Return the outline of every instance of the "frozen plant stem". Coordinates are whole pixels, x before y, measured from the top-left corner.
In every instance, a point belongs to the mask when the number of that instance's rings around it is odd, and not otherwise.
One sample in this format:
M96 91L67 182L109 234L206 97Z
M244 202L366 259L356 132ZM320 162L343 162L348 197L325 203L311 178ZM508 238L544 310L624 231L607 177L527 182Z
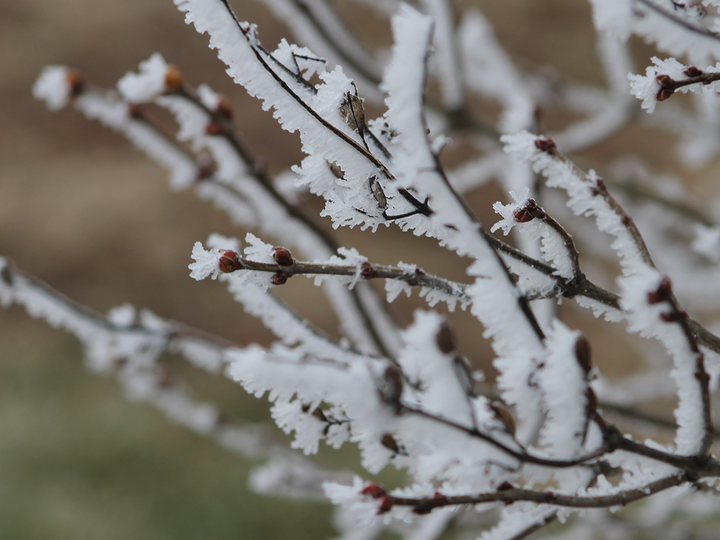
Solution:
M170 171L173 188L191 187L226 211L235 223L254 231L236 239L215 234L192 248L191 278L220 280L248 314L259 318L276 337L274 345L235 344L125 305L102 315L77 304L0 258L0 304L22 304L28 312L75 333L84 345L90 368L115 375L131 397L153 404L175 421L248 457L269 456L269 463L253 475L253 485L263 493L317 498L321 490L341 510L337 521L342 540L398 534L405 540L434 540L451 530L486 540L520 540L559 520L568 528L568 537L608 532L629 538L654 535L639 511L615 522L600 512L590 520L576 510L620 507L646 499L647 515L660 515L662 533L690 526L701 512L718 513L720 503L710 498L720 474L720 461L712 454L714 384L720 372L720 339L687 314L680 302L711 325L718 313L695 308L720 303L716 274L720 265L720 233L706 207L693 214L686 202L671 199L683 186L664 185L640 190L624 209L601 178L574 165L574 152L601 143L634 119L631 93L641 98L647 111L677 91L704 89L696 117L672 125L683 133L684 150L713 157L720 149L720 126L712 92L719 77L707 62L720 59L716 14L698 5L628 0L592 0L607 88L590 89L515 66L481 13L446 0L419 1L426 14L400 3L390 23L395 41L384 65L328 0L264 0L272 12L291 27L301 45L282 40L274 49L260 43L257 27L236 17L228 0L174 0L188 22L207 35L230 77L269 110L283 129L298 135L305 158L275 178L234 123L230 102L204 85L193 87L157 53L119 81L117 93L99 90L67 68L47 67L33 93L54 109L68 105L120 132ZM335 448L351 441L358 445L362 467L372 475L391 465L407 472L405 485L395 490L326 469L246 427L232 424L218 407L195 401L160 358L165 353L179 354L195 367L233 380L254 396L268 395L273 420L306 455L316 454L322 441ZM637 388L637 375L619 382L607 376L608 353L590 353L596 333L575 330L576 320L547 300L573 298L621 330L656 339L672 362L648 359L646 388ZM465 258L467 279L448 280L444 259L436 276L419 268L422 261L374 263L390 256L343 246L328 225L373 231L383 226L434 240L452 257ZM431 305L468 308L478 334L489 340L495 377L488 377L468 360L449 322L435 310L417 311L410 326L400 330L386 304L415 289ZM322 285L341 323L337 340L283 303L272 290L301 274ZM706 69L655 58L648 75L626 77L632 62L616 28L636 34ZM493 179L515 202L492 205L503 218L494 225L480 222L464 191ZM639 441L607 420L605 412L651 428L674 429L674 441ZM561 108L572 119L554 139L537 134L540 113ZM180 126L176 138L164 134L144 112L145 103L168 110ZM674 421L639 411L674 392L677 396ZM469 505L480 512L496 508L494 527L478 532L475 512L453 512ZM471 156L455 171L447 171L441 149L458 144L455 156ZM611 237L601 265L582 253L603 236ZM309 215L303 202L311 195L322 198L324 223ZM499 228L517 235L512 245L490 234ZM498 120L485 118L488 100L498 104ZM362 1L385 14L392 2ZM562 215L555 199L567 205L574 217ZM369 282L383 279L386 298ZM545 187L561 187L561 197L550 197ZM677 512L663 512L670 498ZM371 525L359 532L354 521Z

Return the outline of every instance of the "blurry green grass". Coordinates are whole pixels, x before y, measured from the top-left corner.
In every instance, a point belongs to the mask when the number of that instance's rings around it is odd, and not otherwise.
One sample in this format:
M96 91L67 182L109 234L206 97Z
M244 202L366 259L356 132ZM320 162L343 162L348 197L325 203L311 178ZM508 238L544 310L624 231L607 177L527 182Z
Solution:
M125 540L274 539L330 539L336 534L330 526L331 508L326 504L293 502L254 494L246 488L250 463L211 442L172 424L160 413L147 406L129 403L113 380L91 374L82 365L82 351L75 340L36 321L14 323L19 311L1 317L0 356L0 539L44 540L77 539ZM267 403L256 402L258 408L267 408ZM251 412L250 417L262 416L262 412Z

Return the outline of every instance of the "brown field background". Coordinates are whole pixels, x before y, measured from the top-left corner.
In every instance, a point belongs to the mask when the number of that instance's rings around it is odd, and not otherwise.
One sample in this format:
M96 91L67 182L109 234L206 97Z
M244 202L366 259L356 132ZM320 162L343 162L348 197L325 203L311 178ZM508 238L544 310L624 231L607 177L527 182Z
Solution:
M229 80L204 37L185 25L170 0L1 0L0 13L0 253L69 296L102 312L125 302L244 343L269 343L272 336L230 299L220 283L191 281L187 267L192 244L213 232L244 237L224 216L189 192L170 193L164 172L116 135L70 110L52 113L31 97L31 86L44 64L66 64L77 68L98 85L113 86L118 78L158 50L194 84L206 82L234 102L238 124L257 153L266 157L272 172L279 172L302 159L295 136L282 132L270 117ZM157 540L326 538L332 536L327 505L291 502L254 495L245 488L250 464L171 423L147 406L128 403L112 380L98 377L83 369L81 349L73 337L28 317L22 309L0 310L0 539L150 539ZM601 83L589 6L578 0L478 2L497 29L500 40L515 58L554 67L562 77L581 82ZM356 231L339 231L342 241L381 263L418 262L428 270L462 280L464 264L425 240L405 239L393 227L374 236ZM592 163L630 148L653 160L656 168L675 167L666 137L647 140L645 132L632 125L600 147L579 157ZM200 395L217 396L247 422L268 419L266 402L248 398L239 386L195 378ZM335 325L318 290L303 278L295 278L281 294L304 315L333 332ZM240 18L259 23L262 41L270 48L287 33L257 1L236 0L233 4ZM477 340L478 330L470 316L452 315L463 347L478 366L488 360L488 347ZM387 44L388 25L360 9L358 33ZM612 349L624 344L599 330L596 356L617 357ZM423 303L415 298L392 305L405 324ZM491 190L470 199L484 217L499 193ZM716 169L712 165L698 172L697 193L707 190ZM572 326L585 327L591 316L566 308ZM632 370L632 361L621 358L608 368L617 375ZM352 450L330 458L347 467L357 467Z

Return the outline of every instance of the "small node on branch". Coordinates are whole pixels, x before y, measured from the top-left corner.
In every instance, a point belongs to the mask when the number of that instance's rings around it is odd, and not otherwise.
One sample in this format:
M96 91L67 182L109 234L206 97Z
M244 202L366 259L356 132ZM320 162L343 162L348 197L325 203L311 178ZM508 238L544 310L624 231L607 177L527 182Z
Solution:
M182 87L184 83L184 79L181 73L177 67L170 64L167 68L165 75L165 93L170 94L178 92Z
M273 275L271 279L271 283L274 285L282 285L286 283L290 276L290 275L284 272L278 272Z
M392 509L393 503L392 497L385 495L382 499L377 514L380 515L384 514L388 512Z
M383 446L390 450L395 454L400 453L400 448L397 442L391 433L386 432L382 436L380 441Z
M70 99L78 97L84 90L85 84L83 76L78 70L72 69L67 69L66 74L66 78L68 85L70 89L69 95Z
M273 250L273 257L278 264L282 266L290 266L294 264L294 260L290 252L286 247L277 246L272 248Z
M392 365L386 367L381 380L379 381L377 387L380 400L385 403L394 407L397 412L401 410L400 398L403 391L403 378L400 369Z
M364 495L369 496L376 499L387 496L386 490L381 486L377 484L370 484L361 490L360 494Z
M539 207L534 199L530 198L526 202L525 206L514 211L513 216L515 220L520 223L525 223L533 220L535 216L534 211L536 211Z
M205 154L200 154L197 159L198 167L197 180L201 181L206 180L213 177L217 170L217 165L213 159L209 155Z
M360 275L363 279L372 279L377 277L378 275L377 271L367 261L362 263Z
M557 150L557 146L555 142L549 136L544 138L540 138L535 140L535 145L537 149L541 151L549 154Z
M667 100L674 92L674 86L675 82L672 78L665 74L656 76L656 82L660 85L660 89L656 95L656 101L662 101Z
M219 96L214 112L220 116L228 120L232 119L234 112L232 106L229 101L223 96Z
M506 480L498 486L496 492L508 491L516 488L513 486L510 482Z
M205 133L208 135L214 136L223 135L224 129L221 124L217 122L211 121L206 125L205 129Z
M587 376L592 369L591 350L589 342L582 334L576 341L575 346L575 355L579 364Z
M141 106L137 104L133 103L128 103L127 106L128 115L132 118L137 120L145 118L144 112Z
M241 267L239 256L235 251L229 250L223 253L219 260L218 265L220 271L224 273L229 273L233 272L237 270Z
M684 74L689 77L697 77L702 76L704 72L698 68L694 66L689 66L684 70Z
M657 289L647 294L648 304L657 304L663 302L669 301L671 297L671 282L667 277L663 277Z
M436 336L436 343L440 351L445 354L449 354L456 349L454 333L452 329L447 322L444 321L441 325Z

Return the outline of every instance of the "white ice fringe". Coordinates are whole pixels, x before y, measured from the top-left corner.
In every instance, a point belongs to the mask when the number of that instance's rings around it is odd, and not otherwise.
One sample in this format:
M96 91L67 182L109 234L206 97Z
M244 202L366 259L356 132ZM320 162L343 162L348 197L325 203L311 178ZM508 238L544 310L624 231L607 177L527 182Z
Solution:
M638 332L645 337L653 337L661 341L673 359L674 367L671 373L677 387L678 405L675 411L675 416L678 427L675 440L677 451L684 455L691 455L700 451L705 432L703 413L704 407L699 381L697 377L698 363L702 361L699 353L692 352L688 339L678 322L664 322L660 316L670 310L668 302L652 304L648 300L648 295L658 290L663 276L655 270L648 268L643 272L631 277L622 278L618 281L622 289L622 307L629 313L630 331Z
M584 215L594 217L599 230L615 237L611 247L618 254L624 275L631 275L640 271L646 266L643 255L627 227L619 216L602 196L597 195L593 190L597 187L598 177L592 170L586 176L582 176L569 162L564 162L538 149L534 143L543 137L524 132L511 135L503 135L501 139L505 146L505 151L518 159L531 162L534 170L547 178L547 186L563 188L568 194L567 205L575 215Z
M63 108L70 102L72 88L68 77L69 71L67 67L63 66L45 66L43 70L33 86L33 96L37 99L43 101L50 110L58 110Z

